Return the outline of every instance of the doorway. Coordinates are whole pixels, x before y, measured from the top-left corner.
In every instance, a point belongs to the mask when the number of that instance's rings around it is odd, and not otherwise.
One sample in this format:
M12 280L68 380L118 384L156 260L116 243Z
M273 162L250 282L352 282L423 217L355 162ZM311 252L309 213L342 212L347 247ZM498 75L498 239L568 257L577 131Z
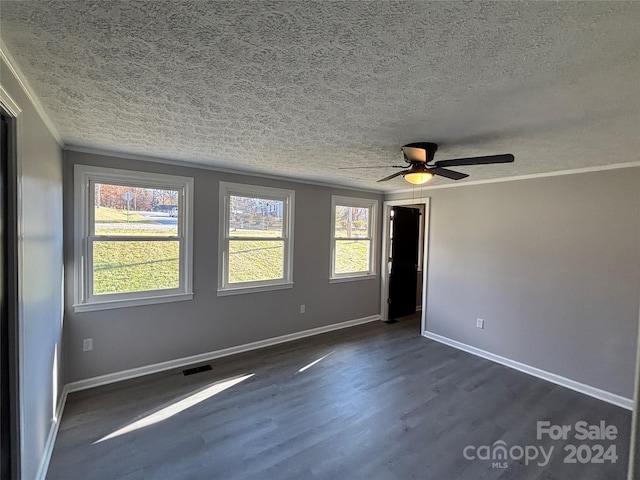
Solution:
M395 206L390 211L390 221L388 245L389 254L388 265L389 290L388 297L388 314L389 320L395 320L399 318L414 314L419 300L417 292L418 283L419 255L420 210L418 208Z
M16 248L15 181L16 169L14 141L15 137L15 118L10 116L4 109L0 107L0 279L0 451L1 455L0 466L0 478L19 478L18 447L19 443L17 373L17 299Z
M388 321L421 310L421 334L425 332L426 320L426 286L428 253L429 198L396 200L384 202L383 213L381 306L381 320Z

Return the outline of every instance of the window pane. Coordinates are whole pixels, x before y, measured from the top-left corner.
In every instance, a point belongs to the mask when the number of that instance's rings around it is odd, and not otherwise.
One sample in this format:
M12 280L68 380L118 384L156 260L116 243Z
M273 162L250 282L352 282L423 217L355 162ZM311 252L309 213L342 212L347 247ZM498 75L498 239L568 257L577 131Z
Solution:
M179 288L179 241L95 241L93 245L93 264L94 268L93 291L94 295L174 288Z
M284 241L277 240L273 241L255 241L229 240L229 283L266 280L281 279L284 277Z
M95 235L113 235L136 236L145 235L168 236L178 236L178 216L179 212L178 203L179 194L178 190L145 188L95 183L95 203L94 207Z
M229 228L229 237L245 236L266 237L283 237L283 214L284 202L280 200L273 200L230 195Z
M335 274L358 272L366 272L370 270L369 260L370 240L336 240L335 257Z
M336 238L357 238L368 237L369 233L369 208L363 207L356 207L342 206L336 205L335 231L334 234Z

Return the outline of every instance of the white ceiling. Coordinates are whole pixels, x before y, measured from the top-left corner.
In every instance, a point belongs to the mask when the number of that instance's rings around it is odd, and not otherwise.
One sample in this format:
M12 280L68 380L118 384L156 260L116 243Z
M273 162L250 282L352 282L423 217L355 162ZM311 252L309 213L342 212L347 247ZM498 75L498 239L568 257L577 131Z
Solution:
M120 1L1 1L1 37L67 144L199 163L206 165L372 189L399 190L409 186L400 177L385 183L375 183L394 169L337 170L345 166L401 164L400 146L409 142L429 141L441 144L435 159L510 153L517 157L514 164L462 167L457 170L471 174L468 181L640 161L640 2L558 2L296 1L292 2ZM437 179L435 185L453 182Z

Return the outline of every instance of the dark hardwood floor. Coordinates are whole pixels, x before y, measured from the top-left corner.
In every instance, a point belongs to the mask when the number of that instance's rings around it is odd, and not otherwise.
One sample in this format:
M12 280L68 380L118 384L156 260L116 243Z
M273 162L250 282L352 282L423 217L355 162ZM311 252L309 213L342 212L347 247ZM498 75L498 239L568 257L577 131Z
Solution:
M71 394L68 398L48 472L47 479L297 479L519 479L626 479L631 412L419 336L419 319L414 317L390 325L376 322L212 361L212 370L185 377L177 370ZM575 440L573 429L566 441L536 438L536 421L548 421L553 425L574 425L581 420L615 426L619 434L615 440ZM463 454L480 456L496 442L501 440L511 454L506 460L466 459ZM616 462L580 463L598 449L597 444L616 448ZM569 443L581 448L578 463L564 463ZM538 458L527 463L516 447L537 451ZM539 467L541 446L547 452L553 447L548 464ZM131 431L117 432L128 425ZM303 371L298 370L323 358Z

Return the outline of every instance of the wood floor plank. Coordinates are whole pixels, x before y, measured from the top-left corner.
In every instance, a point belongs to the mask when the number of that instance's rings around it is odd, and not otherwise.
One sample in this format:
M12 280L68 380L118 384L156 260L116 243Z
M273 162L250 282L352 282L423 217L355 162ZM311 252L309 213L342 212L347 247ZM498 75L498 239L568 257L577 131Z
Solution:
M419 319L415 317L394 324L372 323L211 361L212 370L186 377L176 370L69 394L50 465L47 479L208 479L394 479L475 480L624 479L628 455L631 412L419 336ZM542 419L561 426L583 420L595 425L602 420L618 429L618 439L612 442L584 441L588 446L616 444L617 462L565 464L567 442L536 438L536 422ZM548 466L514 459L500 469L489 460L467 460L462 454L466 446L490 446L499 441L509 446L532 446L555 449ZM159 415L226 379L253 374L246 379L167 418L105 440L98 440L147 417L158 420Z

